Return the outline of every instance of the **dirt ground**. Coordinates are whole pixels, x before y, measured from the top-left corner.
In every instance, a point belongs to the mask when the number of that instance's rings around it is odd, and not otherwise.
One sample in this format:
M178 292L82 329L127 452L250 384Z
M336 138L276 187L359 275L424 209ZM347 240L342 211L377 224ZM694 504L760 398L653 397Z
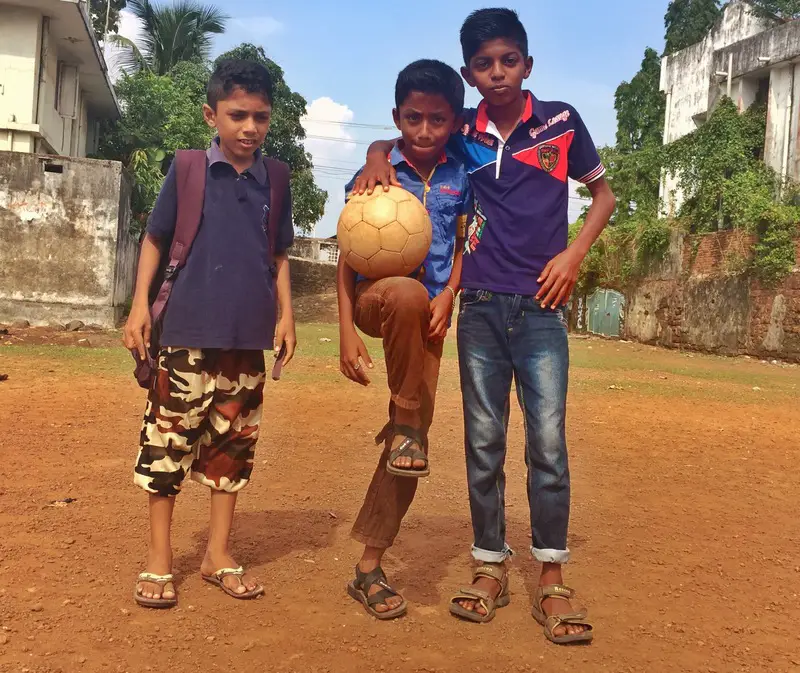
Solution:
M116 334L76 334L58 343L46 331L13 333L0 339L0 425L5 428L0 456L0 671L10 673L258 671L293 672L408 671L677 672L800 671L800 554L798 455L800 368L663 351L639 345L574 338L569 427L573 490L573 511L567 581L578 590L597 626L594 645L568 649L549 645L529 613L537 569L527 553L529 534L519 411L512 415L507 487L508 541L517 552L512 571L512 602L487 626L459 623L446 612L449 596L469 579L471 532L466 494L458 373L450 344L432 437L432 475L422 483L397 544L384 562L388 575L412 604L406 618L388 624L372 620L344 592L360 549L348 533L379 454L370 439L383 424L386 396L382 366L375 372L375 386L362 390L338 377L335 326L307 325L300 330L302 351L281 382L268 385L264 435L259 446L253 484L242 493L233 544L239 560L255 572L268 589L265 599L238 603L200 580L198 571L205 540L208 500L205 489L189 482L177 505L174 536L180 607L164 613L137 608L132 599L135 575L142 569L147 528L145 498L131 483L143 399Z

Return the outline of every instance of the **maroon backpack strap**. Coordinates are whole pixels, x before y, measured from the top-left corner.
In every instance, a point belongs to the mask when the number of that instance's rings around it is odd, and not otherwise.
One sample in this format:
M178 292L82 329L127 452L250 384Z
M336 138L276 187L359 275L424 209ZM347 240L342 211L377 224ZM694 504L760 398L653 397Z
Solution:
M207 164L206 152L201 150L178 150L175 156L177 199L176 225L169 253L169 260L164 272L164 279L152 308L152 318L153 322L159 319L165 308L178 272L185 264L201 222L204 201Z
M267 169L270 185L270 207L268 219L267 230L270 260L270 268L273 276L277 276L276 257L276 249L277 233L286 208L284 200L288 192L290 177L290 169L286 163L273 159L264 157L264 161Z

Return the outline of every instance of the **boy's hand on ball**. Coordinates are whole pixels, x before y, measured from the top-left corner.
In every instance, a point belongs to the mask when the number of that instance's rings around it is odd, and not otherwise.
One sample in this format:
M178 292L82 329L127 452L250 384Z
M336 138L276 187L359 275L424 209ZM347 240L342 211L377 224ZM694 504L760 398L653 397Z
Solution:
M577 282L580 267L583 259L581 255L569 248L553 258L546 266L538 280L540 288L535 297L536 301L541 303L541 307L555 309L567 303Z
M365 193L371 195L378 184L383 185L384 191L388 191L389 186L402 187L397 178L396 172L391 163L384 158L373 159L369 157L363 170L354 183L353 194L363 195Z
M349 379L365 387L370 384L370 380L366 373L365 368L373 369L373 364L363 341L355 330L343 330L340 334L340 371Z
M146 360L146 352L150 345L151 331L151 318L149 305L145 302L134 302L130 313L123 330L123 342L126 348L137 353L141 360Z
M286 349L282 362L283 366L287 365L292 359L296 350L297 342L295 323L293 316L283 316L277 326L275 336L275 354L280 353L282 347L285 345Z
M429 332L429 340L440 341L445 339L448 329L448 323L452 313L453 305L453 301L452 296L448 290L440 294L431 301L431 318Z

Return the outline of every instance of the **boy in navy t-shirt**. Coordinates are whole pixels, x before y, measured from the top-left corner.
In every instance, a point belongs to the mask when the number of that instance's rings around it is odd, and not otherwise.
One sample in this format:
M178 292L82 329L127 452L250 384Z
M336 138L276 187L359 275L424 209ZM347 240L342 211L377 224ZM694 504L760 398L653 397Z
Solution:
M371 281L361 278L340 258L338 273L340 321L341 371L350 379L365 386L370 382L363 369L372 363L355 326L383 342L390 393L389 422L377 440L386 444L351 535L365 547L347 591L378 619L391 619L406 613L406 602L389 584L379 564L385 552L392 545L415 494L418 479L428 474L428 432L432 422L443 345L459 289L464 238L472 201L465 165L445 148L452 131L460 126L465 92L461 78L452 68L438 61L424 60L410 64L400 73L396 82L394 120L403 137L389 149L388 157L401 187L415 195L426 207L432 223L432 244L421 269L409 277L397 277Z
M525 419L532 554L543 565L532 613L551 641L561 644L592 640L593 633L585 612L572 603L574 592L563 584L561 565L569 560L567 537L570 503L570 484L565 433L568 356L567 330L562 310L574 288L582 261L610 218L616 200L603 176L605 171L590 136L576 110L566 103L541 101L521 86L532 70L526 31L513 10L487 9L473 12L462 26L463 77L484 96L477 110L468 111L465 126L451 139L450 148L465 161L475 196L475 218L469 230L463 265L458 344L465 419L467 468L474 539L472 555L481 565L475 570L472 585L459 591L449 606L454 615L476 622L491 621L497 608L509 603L508 577L505 562L512 552L505 540L504 488L509 392L513 380ZM594 200L577 239L568 246L568 177L586 184ZM386 142L378 142L370 150L368 164L357 187L358 192L395 179L384 158Z
M173 607L177 601L171 567L170 527L175 498L186 475L211 488L211 510L207 550L201 565L201 576L235 598L254 598L264 589L234 561L227 546L238 492L249 482L260 424L265 373L264 350L286 346L284 365L292 358L296 343L287 252L293 240L289 193L285 195L279 230L275 232L275 259L270 258L268 225L270 204L269 175L260 150L270 125L274 85L267 69L258 63L233 60L221 63L210 79L204 118L218 133L207 152L207 175L201 223L185 266L176 277L164 319L155 383L149 393L134 476L135 483L149 493L150 542L146 571L139 575L134 596L141 606L158 608ZM148 295L162 255L168 248L176 228L178 189L174 162L149 220L141 255L132 310L124 331L124 344L144 359L151 328ZM277 322L275 292L282 316ZM273 281L273 263L278 273Z

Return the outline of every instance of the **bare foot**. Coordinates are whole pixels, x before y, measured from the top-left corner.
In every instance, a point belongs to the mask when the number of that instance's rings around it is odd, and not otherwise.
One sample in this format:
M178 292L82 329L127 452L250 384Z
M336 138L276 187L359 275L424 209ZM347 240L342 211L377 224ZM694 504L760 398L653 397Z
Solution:
M207 551L201 565L201 573L206 576L210 576L219 570L225 568L236 568L240 565L227 553L214 553ZM243 576L229 575L224 577L222 581L227 588L238 594L243 594L255 590L261 585L246 572Z
M405 469L424 470L427 464L424 460L413 460L408 456L399 456L392 462L392 466L399 469ZM391 450L394 450L399 447L401 443L408 438L400 433L393 438ZM418 444L416 448L420 448Z
M491 598L496 600L502 590L502 585L496 580L485 577L480 577L473 582L472 586L477 589L487 592ZM462 599L455 602L467 611L473 611L480 615L485 616L487 613L479 601L466 599ZM496 566L502 569L505 575L506 569L505 563L497 564L493 564L485 563L484 565Z
M157 575L166 575L171 573L172 561L172 554L170 549L161 551L149 549L145 572L151 573ZM168 582L162 586L151 582L139 581L137 584L137 591L139 595L145 598L157 600L163 598L169 600L174 599L176 595L174 586L172 582Z
M376 612L383 613L397 608L401 606L403 602L402 596L392 596L387 598L384 602L373 606ZM367 574L373 571L380 565L380 561L365 560L363 558L358 565L358 569L363 573ZM374 583L368 590L368 596L371 596L383 589Z

